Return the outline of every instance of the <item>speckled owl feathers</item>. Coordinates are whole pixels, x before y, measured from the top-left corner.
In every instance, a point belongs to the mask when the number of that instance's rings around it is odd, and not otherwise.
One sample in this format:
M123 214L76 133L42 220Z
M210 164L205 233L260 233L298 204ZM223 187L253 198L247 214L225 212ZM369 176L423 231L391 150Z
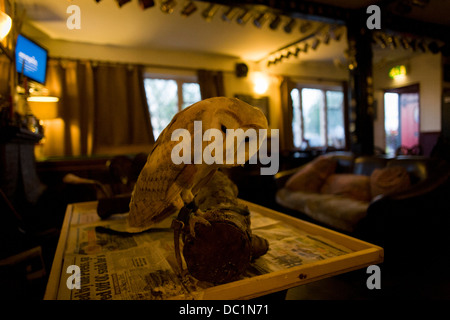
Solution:
M220 97L203 100L183 110L177 114L159 136L139 176L132 194L128 223L130 232L139 232L148 229L154 224L159 222L176 213L186 204L191 201L200 187L205 184L218 168L225 165L217 164L184 164L186 163L176 164L171 159L172 150L180 141L171 141L173 131L177 129L186 129L193 137L194 127L194 121L202 121L202 130L204 131L210 128L215 128L219 129L225 126L229 128L247 127L267 129L267 120L260 110L237 99Z

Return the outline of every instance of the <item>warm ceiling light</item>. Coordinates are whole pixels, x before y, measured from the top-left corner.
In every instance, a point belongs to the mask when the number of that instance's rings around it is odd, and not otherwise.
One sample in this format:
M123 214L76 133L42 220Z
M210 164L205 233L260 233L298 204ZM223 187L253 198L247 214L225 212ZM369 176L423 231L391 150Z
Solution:
M214 16L217 12L219 8L219 5L215 4L210 4L202 13L203 18L208 22L211 21Z
M264 94L267 90L269 86L269 80L266 74L265 74L261 72L253 72L252 77L254 87L253 88L254 92L258 94Z
M397 42L397 41L396 37L390 36L389 35L387 39L388 45L388 46L393 47L391 48L396 49L398 47Z
M59 100L59 98L58 97L48 96L32 96L27 98L27 101L32 102L58 102Z
M294 18L291 18L289 22L284 26L284 31L287 33L291 33L292 31L293 26L295 25L296 21Z
M254 21L254 25L259 28L261 28L267 18L267 14L266 13L262 13L257 16L259 17L256 17Z
M11 29L12 25L12 20L9 16L9 15L2 11L0 11L0 40L2 40L7 36Z
M307 53L309 46L309 44L307 43L305 43L303 48L303 52L306 53Z
M269 26L271 28L269 29L276 30L280 24L282 20L280 16L278 15L276 15L274 19L271 22Z
M312 26L311 22L307 21L300 23L300 31L301 33L305 33L311 29L312 27Z
M222 18L225 22L226 21L230 22L229 21L233 20L234 17L237 13L237 8L231 7L223 13Z
M316 50L320 43L320 40L317 38L315 38L311 46L312 49L315 50Z
M333 28L332 32L331 33L331 37L333 40L340 41L340 39L341 39L345 29L346 28L342 26L340 27Z
M327 45L329 44L330 38L330 32L326 32L323 37L323 43Z
M166 0L162 1L160 8L162 12L170 14L173 13L174 9L176 5L176 2L173 0Z
M144 10L148 8L153 7L155 4L153 0L139 0L139 3L142 10Z
M236 20L238 24L244 25L245 24L249 21L252 16L252 12L248 10L245 10L242 14L238 16L237 20Z
M188 3L183 9L181 13L182 16L187 17L194 13L197 9L197 6L191 1L188 2Z
M400 41L401 45L405 50L412 49L410 45L410 43L407 39L403 38L401 38Z
M387 41L385 36L383 35L385 34L377 34L379 35L375 35L375 40L382 49L385 49L387 46Z

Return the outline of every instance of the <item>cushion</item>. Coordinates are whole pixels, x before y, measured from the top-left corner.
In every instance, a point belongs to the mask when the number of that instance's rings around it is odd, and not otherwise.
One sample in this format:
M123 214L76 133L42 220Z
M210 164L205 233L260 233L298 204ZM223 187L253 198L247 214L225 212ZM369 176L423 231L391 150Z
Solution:
M327 156L320 156L315 159L307 164L301 167L294 175L290 177L286 183L285 187L290 190L316 193L320 191L320 189L328 176L332 174L335 170L337 165L337 161Z
M329 194L309 193L298 191L292 191L283 187L276 194L276 199L277 203L287 208L299 211L303 213L317 221L329 226L343 231L352 232L359 221L366 216L369 202L364 202L336 195Z
M367 215L367 210L370 202L364 202L336 195L322 194L321 197L309 200L305 209L306 214L314 219L334 228L349 232L353 232L359 221Z
M388 167L374 170L370 177L370 181L371 193L372 197L379 196L377 195L384 194L402 191L408 188L411 184L409 175L407 171L404 167L397 166Z
M364 175L348 174L331 174L326 180L320 191L321 193L325 194L329 194L340 195L344 197L367 202L371 200L370 177Z

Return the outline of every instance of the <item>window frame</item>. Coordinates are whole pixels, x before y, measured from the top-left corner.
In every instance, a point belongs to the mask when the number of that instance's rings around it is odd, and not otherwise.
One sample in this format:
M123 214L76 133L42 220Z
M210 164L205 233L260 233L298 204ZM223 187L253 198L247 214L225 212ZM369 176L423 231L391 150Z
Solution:
M334 148L337 150L347 150L348 146L348 116L347 118L348 108L346 88L345 83L339 84L320 84L312 83L296 82L289 94L291 100L292 98L291 93L293 89L297 89L299 92L299 99L300 125L300 139L302 142L300 146L293 145L294 149L302 149L303 141L305 141L304 134L305 134L304 125L303 109L302 90L305 89L316 89L321 90L323 94L324 122L321 126L324 126L325 145L317 146L310 147L308 144L307 149L316 150L326 148ZM328 144L328 114L327 91L337 91L342 92L343 96L342 114L343 118L344 132L344 146L340 148L336 148L336 147ZM294 104L292 100L292 108L294 108Z
M183 96L183 84L188 83L195 83L200 85L197 76L195 72L183 71L178 71L170 70L166 72L160 71L146 70L143 79L145 88L145 80L149 79L156 80L170 80L176 82L177 90L177 113L183 110L184 99ZM152 114L149 107L150 118ZM155 136L155 139L159 138Z
M178 102L177 109L178 107L178 112L182 110L182 107L184 103L183 94L183 83L195 83L199 84L197 75L193 74L184 74L170 73L172 74L166 73L162 73L146 72L144 75L144 80L148 79L152 79L171 80L175 81L177 85L177 92Z

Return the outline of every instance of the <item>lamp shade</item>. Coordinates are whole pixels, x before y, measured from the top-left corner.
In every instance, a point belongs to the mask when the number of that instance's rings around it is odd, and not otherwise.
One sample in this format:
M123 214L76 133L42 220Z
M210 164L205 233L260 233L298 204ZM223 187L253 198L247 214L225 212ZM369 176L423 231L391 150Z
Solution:
M0 10L0 40L2 40L7 36L11 29L12 25L12 20L9 16L9 15L4 12Z
M54 119L58 117L58 98L54 97L29 97L28 100L28 104L32 112L38 119L43 120L49 120ZM36 99L38 98L48 98L46 99Z

